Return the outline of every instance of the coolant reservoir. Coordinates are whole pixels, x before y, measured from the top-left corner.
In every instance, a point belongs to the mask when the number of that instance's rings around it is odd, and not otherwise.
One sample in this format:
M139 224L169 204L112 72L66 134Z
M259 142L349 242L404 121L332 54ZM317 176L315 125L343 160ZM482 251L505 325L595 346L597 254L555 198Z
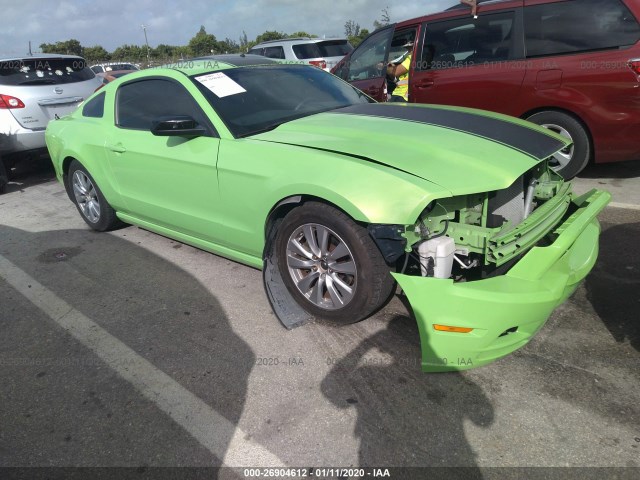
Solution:
M434 277L446 279L450 277L452 272L453 258L456 247L453 239L445 236L425 241L419 245L418 250L420 256L421 272L423 276L427 276L429 257L433 258L434 264Z

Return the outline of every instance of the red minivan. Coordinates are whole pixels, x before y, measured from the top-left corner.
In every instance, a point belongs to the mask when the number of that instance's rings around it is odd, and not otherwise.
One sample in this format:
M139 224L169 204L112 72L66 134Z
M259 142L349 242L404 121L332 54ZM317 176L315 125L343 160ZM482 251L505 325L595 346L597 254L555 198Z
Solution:
M386 101L388 93L385 65L401 59L407 42L414 41L409 82L409 102L456 105L490 110L530 120L572 139L574 145L554 157L554 168L566 178L574 177L592 160L598 163L640 159L640 2L636 0L493 0L477 2L476 17L468 5L460 4L442 12L390 25L373 33L331 71L353 84L377 100Z

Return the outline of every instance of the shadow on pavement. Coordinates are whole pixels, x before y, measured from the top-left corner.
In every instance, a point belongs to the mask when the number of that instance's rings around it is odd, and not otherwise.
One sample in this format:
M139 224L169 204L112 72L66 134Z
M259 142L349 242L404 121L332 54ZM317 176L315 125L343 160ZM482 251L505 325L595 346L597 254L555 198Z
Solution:
M628 341L636 351L640 351L640 324L638 320L640 308L640 255L637 250L628 248L640 238L640 223L625 223L620 225L610 226L603 224L604 229L600 239L600 249L598 262L586 280L587 297L595 310L617 342L621 343Z
M9 183L7 184L5 194L21 191L27 188L52 181L56 179L54 168L48 156L43 156L39 158L27 158L18 161L9 172Z
M101 234L88 230L51 231L32 233L0 225L0 254L167 375L201 399L237 427L246 401L248 378L255 362L254 352L234 331L222 307L213 295L196 279L179 267L141 247L109 234ZM214 456L153 403L143 396L97 357L14 290L0 276L0 332L0 358L5 363L0 370L3 398L0 413L0 466L217 466L224 460ZM218 444L228 448L232 433L227 430L213 433Z
M591 164L577 176L578 178L593 179L607 178L618 179L635 178L640 176L640 160L602 164Z
M474 452L465 435L464 426L467 420L478 426L487 427L494 421L494 410L492 404L479 386L460 373L423 374L420 370L420 350L416 342L419 337L415 321L406 316L397 316L392 319L387 328L366 339L345 357L337 360L321 386L322 392L333 404L342 409L354 408L358 412L354 435L360 440L359 465L364 467L417 465L424 466L451 466L464 467L464 478L482 478ZM407 451L407 440L422 447Z

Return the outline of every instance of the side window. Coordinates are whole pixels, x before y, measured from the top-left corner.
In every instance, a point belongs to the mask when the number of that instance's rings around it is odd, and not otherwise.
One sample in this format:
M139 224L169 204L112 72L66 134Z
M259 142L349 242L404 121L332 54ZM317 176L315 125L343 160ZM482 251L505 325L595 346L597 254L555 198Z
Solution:
M197 123L203 126L208 125L203 113L187 90L182 86L172 81L159 79L149 79L124 84L118 88L116 100L116 125L122 128L141 130L150 130L152 121L160 117L186 115L190 116L195 119Z
M538 5L525 8L525 32L527 57L535 57L606 49L632 45L640 39L640 26L626 6L619 0L575 0L563 2Z
M85 117L102 118L104 114L105 93L103 92L92 99L84 105L82 111L82 115Z
M473 66L473 65L510 60L516 58L514 45L516 40L514 35L515 13L512 11L480 16L476 19L468 15L462 18L427 24L421 57L416 67L422 70Z
M393 33L393 28L387 28L371 35L366 39L362 43L351 55L346 71L341 69L341 76L348 81L355 81L381 77L385 75L385 66L389 57L388 47Z
M270 58L280 59L284 59L285 58L284 51L283 47L278 46L276 47L265 47L264 50L264 56Z
M260 55L262 56L263 54L263 49L261 48L253 48L248 51L249 54Z

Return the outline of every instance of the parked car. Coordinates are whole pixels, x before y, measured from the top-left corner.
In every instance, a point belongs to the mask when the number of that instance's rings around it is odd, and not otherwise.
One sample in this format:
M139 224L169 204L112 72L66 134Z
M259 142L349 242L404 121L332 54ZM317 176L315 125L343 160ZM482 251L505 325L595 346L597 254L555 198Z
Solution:
M524 345L542 326L552 311L572 293L594 265L598 250L599 227L596 216L611 198L607 192L595 190L578 197L572 193L570 184L548 167L548 159L568 145L566 138L529 122L485 111L438 106L379 104L348 83L313 66L276 64L236 67L231 59L212 68L209 61L133 73L104 87L73 114L48 124L47 142L56 173L87 225L104 232L124 221L263 270L265 290L276 315L288 329L318 317L345 324L364 319L381 307L400 284L412 306L420 329L424 371L457 370L484 365Z
M292 38L263 42L251 48L248 53L276 59L298 61L319 67L328 71L332 68L347 54L354 49L346 38L323 39L302 37L304 38Z
M592 160L599 163L640 159L640 3L629 0L497 0L478 3L477 18L472 16L468 6L460 5L439 13L404 21L375 32L334 69L335 74L355 85L379 101L384 101L387 95L385 73L380 67L396 56L407 39L415 40L409 83L409 102L464 106L485 109L520 117L546 127L570 139L573 145L555 155L555 169L567 178L575 176Z
M44 138L46 125L51 119L61 117L70 113L100 86L101 82L89 68L81 57L66 55L49 55L43 54L26 57L0 58L0 153L7 171L24 155L38 155L47 151Z
M101 73L97 73L96 76L100 78L103 84L106 84L116 79L133 72L134 70L113 70L111 71L106 71Z
M114 71L137 71L141 69L135 64L124 62L108 62L106 63L102 63L91 66L92 71L97 74Z

